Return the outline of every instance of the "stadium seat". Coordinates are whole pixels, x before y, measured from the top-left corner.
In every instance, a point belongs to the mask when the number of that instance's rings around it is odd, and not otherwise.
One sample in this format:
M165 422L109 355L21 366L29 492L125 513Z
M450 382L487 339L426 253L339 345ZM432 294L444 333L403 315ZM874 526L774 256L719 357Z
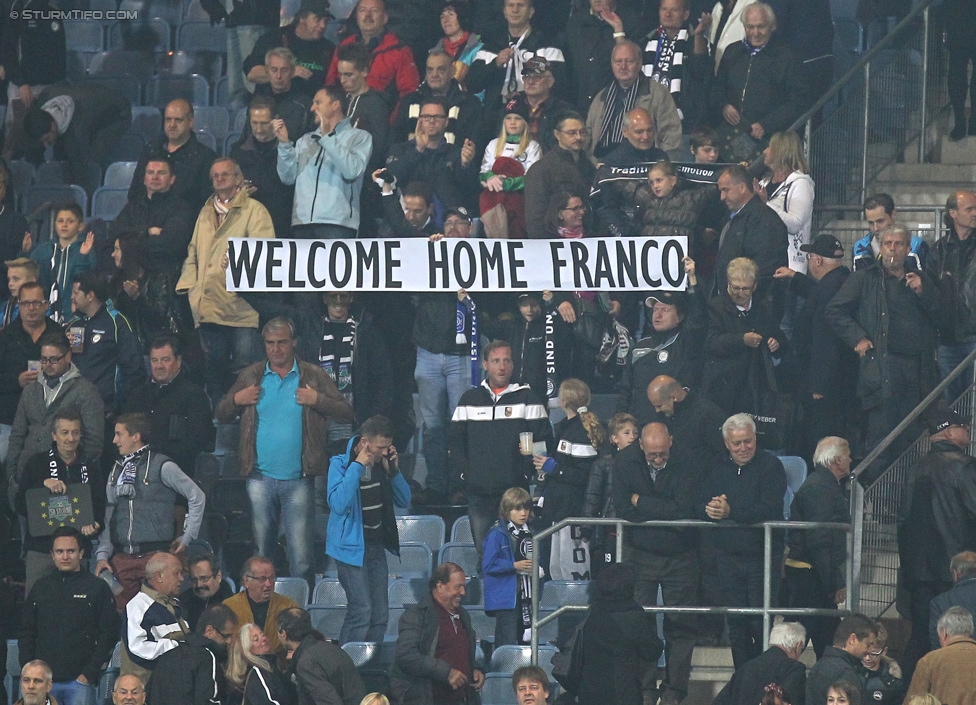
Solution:
M384 641L389 642L396 642L399 635L399 620L405 610L404 608L400 608L390 607L388 610L388 620L386 632L384 637Z
M492 672L512 673L521 667L531 665L531 646L504 645L498 647L492 652L489 669ZM548 672L550 679L552 670L551 659L557 651L556 646L539 646L539 656L538 665Z
M226 74L218 80L214 88L213 104L215 105L228 106L229 102L228 83Z
M132 111L132 123L129 129L130 133L137 134L141 136L145 142L150 143L154 142L159 139L162 133L162 114L160 109L154 106L133 106Z
M201 20L187 20L182 22L177 29L176 49L189 50L202 50L222 53L226 51L226 32L223 24L212 25L208 19Z
M388 590L388 603L390 607L406 607L418 603L420 598L429 591L427 581L422 579L408 578L397 578L390 582Z
M545 583L539 599L539 608L554 609L564 605L585 606L589 605L589 581L573 581L553 580Z
M183 98L191 102L195 106L205 106L209 104L209 84L205 78L197 74L189 75L157 75L150 78L146 87L146 104L155 106L162 111L171 100L178 98Z
M47 186L39 184L31 187L27 193L24 204L24 213L31 214L46 202L59 203L74 201L82 208L83 213L87 214L88 199L84 189L78 185L55 185Z
M314 591L311 604L333 606L345 606L347 603L346 593L337 578L323 578L317 581Z
M295 603L304 608L309 602L309 589L307 581L303 578L299 577L280 577L275 580L274 592L290 597Z
M128 199L128 188L116 188L104 186L97 189L94 193L92 199L92 210L91 214L93 218L99 218L106 221L114 221L125 205Z
M7 163L8 170L10 174L11 182L10 189L14 197L15 210L21 211L24 200L28 191L34 183L35 168L33 164L24 160L12 160Z
M248 120L248 109L245 107L236 111L233 116L230 127L231 131L240 133L244 131L246 125Z
M473 535L471 531L469 516L466 514L461 516L453 523L451 531L450 542L455 543L474 543Z
M107 161L110 163L124 161L138 161L146 142L141 136L130 132L124 135L116 142L112 146L109 151Z
M460 543L448 542L441 548L438 559L438 564L446 562L452 562L458 564L465 572L465 574L474 576L480 574L480 566L478 560L478 553L473 543Z
M223 156L229 156L232 148L241 138L241 132L232 132L223 140Z
M517 705L517 698L512 684L511 673L496 673L492 672L486 674L485 681L480 694L480 698L482 705Z
M36 167L35 174L35 181L36 185L49 186L64 184L64 166L62 162L58 161L48 161L40 164Z
M421 543L410 543L401 541L399 557L387 552L388 574L392 577L429 577L432 567L432 558L433 554L429 547Z
M209 21L209 15L203 8L199 0L192 0L192 2L184 3L184 10L183 14L184 20L188 20Z
M465 607L468 613L477 639L481 639L494 644L495 619L493 617L486 615L482 608L470 607Z
M339 639L341 628L345 618L346 610L346 606L338 607L312 604L306 607L310 615L313 628L321 633L327 638L334 639Z
M139 80L133 76L93 70L100 58L104 58L109 52L105 52L94 57L89 69L89 74L88 82L101 84L123 95L134 107L140 103L141 91Z
M784 468L787 478L788 487L784 499L784 519L790 520L790 509L793 498L807 477L807 466L806 462L803 458L796 456L780 456L779 458Z
M194 131L199 142L208 147L216 152L217 150L217 141L214 135L207 130L203 129L195 129Z
M137 163L134 161L127 161L125 162L115 162L109 165L105 172L104 185L105 187L129 189Z
M204 129L211 133L218 142L222 143L229 131L229 115L227 109L221 106L208 106L206 107L197 107L194 111L194 125L195 129Z
M65 37L67 49L82 52L101 52L104 48L104 34L102 24L96 20L73 20L64 24Z
M378 644L375 642L348 642L341 647L350 657L357 669L367 665L378 654Z
M8 698L8 702L12 703L19 699L20 695L20 683L19 646L17 640L7 639L7 660L5 666L4 684L7 690Z
M168 52L171 47L170 39L171 33L170 23L161 18L155 17L147 21L130 21L126 20L118 21L110 25L108 31L106 45L107 49L137 49L145 52L151 47L156 52Z
M397 516L396 522L401 542L410 542L423 543L431 549L432 553L437 554L444 543L445 529L445 522L440 516L432 515Z

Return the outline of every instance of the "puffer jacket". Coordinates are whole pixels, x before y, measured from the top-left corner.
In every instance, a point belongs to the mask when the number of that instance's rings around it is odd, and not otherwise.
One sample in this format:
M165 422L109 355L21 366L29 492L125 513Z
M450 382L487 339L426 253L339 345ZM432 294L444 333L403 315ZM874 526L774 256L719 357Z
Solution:
M954 230L950 230L936 242L926 260L926 273L939 284L940 314L938 325L940 343L948 345L976 340L976 269L972 264L976 258L976 238L960 239Z
M643 225L641 232L642 237L660 237L683 236L694 238L699 232L699 217L710 194L708 190L690 188L680 179L671 193L662 198L655 196L648 182L644 182L636 189L634 198L637 208L636 216Z
M229 212L219 226L213 204L214 196L209 197L199 214L180 277L175 292L187 294L195 325L211 323L232 327L256 328L258 324L258 313L235 293L227 290L224 270L221 263L231 237L274 238L274 230L271 218L266 208L256 200L249 197L246 189L241 188L229 206Z

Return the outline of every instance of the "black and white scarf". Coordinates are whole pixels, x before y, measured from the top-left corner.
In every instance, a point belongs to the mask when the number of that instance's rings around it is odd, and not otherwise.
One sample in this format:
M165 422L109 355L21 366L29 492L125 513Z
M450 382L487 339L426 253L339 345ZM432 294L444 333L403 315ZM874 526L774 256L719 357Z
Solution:
M531 612L532 601L531 576L523 573L517 573L517 596L516 604L521 616L521 626L519 642L525 644L530 643L532 619ZM514 549L514 561L531 560L533 548L532 533L526 525L518 526L509 520L506 527L513 539Z
M469 295L462 301L458 301L456 308L456 345L469 345L469 354L471 369L471 385L476 386L480 383L481 371L479 352L479 338L476 305Z
M148 444L132 453L125 456L120 460L121 470L116 481L116 496L130 498L135 497L135 488L138 466L143 456L147 454L148 448Z
M49 475L51 479L61 480L68 484L68 479L67 470L68 464L61 459L56 449L56 445L53 445L49 452ZM86 464L82 463L80 470L81 476L81 483L86 485L89 481L89 472ZM60 468L63 464L66 470L64 479L60 477Z
M358 323L350 316L345 323L326 320L319 352L319 365L330 377L348 402L352 405L354 396L353 365L357 340L357 331Z
M689 39L691 35L687 26L680 29L674 39L669 39L663 27L659 27L648 35L648 40L643 52L643 74L652 80L668 87L676 104L680 105L680 96L685 62L689 54ZM679 116L683 117L679 106Z
M624 115L636 106L640 82L639 78L629 89L622 88L617 81L613 81L608 87L604 104L604 113L601 124L600 146L609 148L618 144L623 141L622 126Z

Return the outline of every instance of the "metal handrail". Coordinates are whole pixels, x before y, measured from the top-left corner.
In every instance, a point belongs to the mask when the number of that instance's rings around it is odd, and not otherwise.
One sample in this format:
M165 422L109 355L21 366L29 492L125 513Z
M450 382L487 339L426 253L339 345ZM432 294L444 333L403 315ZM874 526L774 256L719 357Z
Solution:
M935 400L944 394L946 388L976 360L976 349L975 349L948 375L875 447L852 471L855 478L859 477L875 459L885 451L897 437L921 416ZM851 493L851 500L853 504L855 493ZM881 479L880 475L871 486ZM854 512L852 506L852 517Z
M849 614L850 610L815 608L772 608L772 534L775 529L803 530L824 529L844 530L848 535L848 553L846 563L846 576L849 589L853 578L853 524L834 522L774 521L757 524L744 524L727 521L717 522L698 520L658 520L634 522L613 518L571 518L563 520L533 535L533 543L531 576L532 594L531 664L538 665L539 628L567 612L583 611L589 607L564 605L545 617L539 619L539 541L546 539L567 526L615 526L617 530L616 541L616 562L623 562L623 528L665 527L676 528L688 527L716 529L750 528L755 529L762 528L764 532L764 591L762 607L721 607L703 606L689 607L643 606L644 612L706 614L762 615L764 628L763 649L768 649L772 613L788 616L842 616Z
M891 30L850 69L818 100L787 129L792 130L798 130L805 127L829 101L835 97L857 77L864 73L866 67L880 52L891 45L900 31L909 25L921 14L927 23L929 7L937 0L924 0Z

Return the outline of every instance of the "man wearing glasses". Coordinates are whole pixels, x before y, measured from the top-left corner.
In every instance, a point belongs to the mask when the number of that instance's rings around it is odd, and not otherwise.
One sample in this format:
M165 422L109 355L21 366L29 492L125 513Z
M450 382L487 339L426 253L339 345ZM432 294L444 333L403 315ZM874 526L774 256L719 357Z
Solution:
M0 330L0 463L4 462L15 413L23 390L31 383L35 381L40 373L37 361L40 356L39 340L47 331L60 331L58 324L46 315L48 303L44 288L35 281L21 283L16 299L21 314Z
M274 565L269 558L258 555L250 558L244 563L242 579L244 590L227 599L223 603L235 613L240 624L251 623L261 627L267 637L272 654L279 654L285 650L279 639L276 620L278 614L287 609L300 607L293 600L286 596L274 592L276 576Z
M7 461L8 491L11 502L16 495L21 476L28 459L35 454L49 449L51 444L51 432L55 415L62 409L76 407L81 415L81 436L80 454L94 467L101 456L104 430L104 406L96 386L82 377L76 366L72 363L70 345L65 335L51 321L46 331L38 340L40 373L32 380L25 381L18 405L11 434ZM43 296L40 290L21 287L24 301L42 300ZM33 309L32 304L21 310ZM46 304L37 306L43 311Z
M191 586L180 595L180 600L186 621L192 629L196 629L198 620L203 612L213 606L221 603L234 594L229 584L225 582L215 556L207 553L194 556L189 563L189 578Z

